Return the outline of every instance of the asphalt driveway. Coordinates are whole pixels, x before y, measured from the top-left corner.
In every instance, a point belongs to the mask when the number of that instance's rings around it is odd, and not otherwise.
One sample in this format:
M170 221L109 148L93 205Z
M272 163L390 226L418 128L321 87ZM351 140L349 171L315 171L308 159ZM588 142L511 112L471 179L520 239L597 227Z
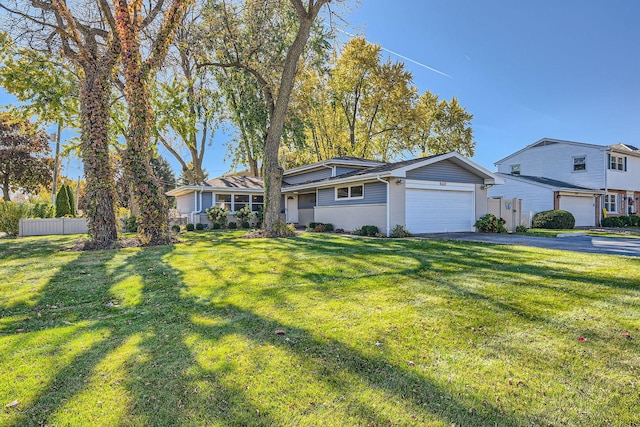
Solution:
M466 233L439 233L435 234L419 234L415 237L480 242L498 244L519 245L551 249L603 254L620 255L640 257L640 239L610 237L576 236L560 238L537 237L531 236L504 234Z

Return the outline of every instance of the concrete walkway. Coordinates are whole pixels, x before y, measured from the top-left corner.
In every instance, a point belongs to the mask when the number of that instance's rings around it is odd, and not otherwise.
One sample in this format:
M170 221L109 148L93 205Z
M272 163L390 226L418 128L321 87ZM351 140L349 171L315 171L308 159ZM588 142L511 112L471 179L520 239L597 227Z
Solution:
M640 239L609 237L597 237L580 235L573 237L557 238L538 237L521 235L501 234L467 233L436 233L432 234L419 234L415 237L424 238L454 240L458 240L499 244L518 245L561 250L592 253L631 256L640 257Z

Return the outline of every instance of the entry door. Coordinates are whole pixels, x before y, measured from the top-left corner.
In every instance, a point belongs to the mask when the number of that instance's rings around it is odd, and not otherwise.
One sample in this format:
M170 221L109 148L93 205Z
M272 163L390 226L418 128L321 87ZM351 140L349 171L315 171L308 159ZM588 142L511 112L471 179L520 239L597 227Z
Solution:
M287 195L286 200L286 223L298 223L299 219L298 218L298 195Z

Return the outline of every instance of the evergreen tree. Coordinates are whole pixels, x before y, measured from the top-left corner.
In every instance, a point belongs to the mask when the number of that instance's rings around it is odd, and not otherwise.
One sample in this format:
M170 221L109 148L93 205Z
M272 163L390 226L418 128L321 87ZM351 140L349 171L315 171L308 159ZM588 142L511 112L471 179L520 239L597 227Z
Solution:
M68 185L64 183L61 187L56 197L56 217L63 217L67 215L72 215L72 209L71 202L69 198L70 190Z

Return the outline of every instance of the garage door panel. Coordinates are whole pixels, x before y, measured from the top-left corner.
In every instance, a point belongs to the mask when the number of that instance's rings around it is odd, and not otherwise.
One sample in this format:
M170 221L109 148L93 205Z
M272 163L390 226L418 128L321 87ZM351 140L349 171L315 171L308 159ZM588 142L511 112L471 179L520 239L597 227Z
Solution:
M595 197L582 197L562 195L560 197L559 208L570 212L573 214L576 220L576 226L595 226Z
M406 226L408 230L414 233L443 232L464 232L473 230L474 216L474 191L448 191L429 189L407 189L406 198Z

